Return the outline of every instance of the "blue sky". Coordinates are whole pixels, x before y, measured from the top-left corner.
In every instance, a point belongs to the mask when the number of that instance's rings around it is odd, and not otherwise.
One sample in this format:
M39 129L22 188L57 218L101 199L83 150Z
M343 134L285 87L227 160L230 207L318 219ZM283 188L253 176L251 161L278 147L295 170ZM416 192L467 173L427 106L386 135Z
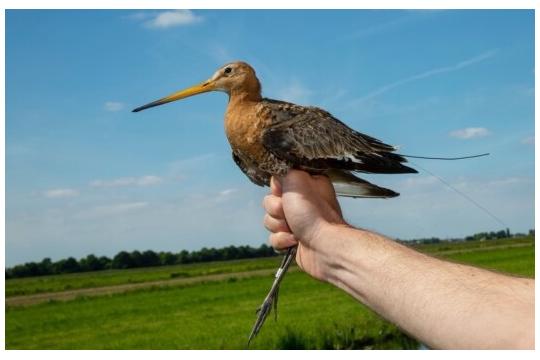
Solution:
M323 107L355 129L400 147L403 154L446 156L490 152L490 157L457 162L413 161L451 184L490 211L515 232L534 228L534 13L530 11L177 11L156 10L58 11L7 11L6 15L6 266L26 261L93 254L110 256L121 250L193 250L201 247L264 243L268 235L262 225L261 200L267 190L252 185L233 163L223 129L223 116L228 97L221 93L206 94L135 114L129 110L209 77L221 64L241 58L256 68L265 96ZM402 193L393 200L341 200L345 215L352 224L400 238L461 236L480 231L499 229L503 226L431 175L422 171L416 175L371 175L366 178Z

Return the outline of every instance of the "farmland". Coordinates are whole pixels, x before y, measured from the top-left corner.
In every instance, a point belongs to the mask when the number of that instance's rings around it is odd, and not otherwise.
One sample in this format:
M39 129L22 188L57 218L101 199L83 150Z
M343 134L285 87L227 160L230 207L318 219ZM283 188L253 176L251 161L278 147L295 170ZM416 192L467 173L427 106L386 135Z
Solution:
M246 348L246 339L255 317L254 312L270 285L273 271L280 258L258 259L208 263L126 270L119 270L6 280L6 348L13 349L241 349ZM294 268L284 281L281 292L278 321L269 320L250 348L259 349L308 348L312 349L375 348L416 348L418 343L336 288L313 279ZM534 237L515 239L432 244L416 246L419 250L439 257L501 271L530 277L534 276ZM25 303L23 299L41 295L40 301ZM70 291L74 295L66 299L57 296ZM100 292L96 289L116 289L121 291Z

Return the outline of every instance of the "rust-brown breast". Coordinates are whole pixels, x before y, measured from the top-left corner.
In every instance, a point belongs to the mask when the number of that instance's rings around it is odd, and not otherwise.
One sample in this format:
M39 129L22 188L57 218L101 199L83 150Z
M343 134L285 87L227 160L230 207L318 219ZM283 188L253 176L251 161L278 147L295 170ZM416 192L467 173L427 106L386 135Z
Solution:
M230 103L227 109L225 120L225 131L230 144L233 150L241 151L255 157L259 157L264 150L261 139L261 135L266 125L265 119L258 118L256 108L257 102L237 102L236 104Z
M262 161L266 152L267 152L263 146L262 141L262 134L269 124L269 119L259 116L257 109L258 102L245 101L234 104L230 103L227 109L225 120L225 131L230 144L233 150L241 152L249 156L254 160Z
M274 175L284 175L291 165L288 162L278 158L264 147L262 138L265 130L269 128L273 120L272 115L270 111L265 111L264 103L256 101L237 101L231 99L225 117L225 128L226 134L234 154L244 162L244 167L251 170L265 173L269 176Z

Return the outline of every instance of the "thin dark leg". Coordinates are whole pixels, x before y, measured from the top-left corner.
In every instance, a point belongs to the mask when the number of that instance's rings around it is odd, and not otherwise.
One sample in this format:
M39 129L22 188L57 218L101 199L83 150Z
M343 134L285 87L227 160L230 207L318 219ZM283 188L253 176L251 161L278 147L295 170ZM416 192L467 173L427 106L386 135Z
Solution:
M262 304L257 311L257 319L253 327L248 340L248 346L253 338L258 334L272 308L272 304L274 307L275 315L277 320L277 304L279 288L281 282L289 266L296 254L296 247L290 247L287 251L276 273L274 281L270 290Z

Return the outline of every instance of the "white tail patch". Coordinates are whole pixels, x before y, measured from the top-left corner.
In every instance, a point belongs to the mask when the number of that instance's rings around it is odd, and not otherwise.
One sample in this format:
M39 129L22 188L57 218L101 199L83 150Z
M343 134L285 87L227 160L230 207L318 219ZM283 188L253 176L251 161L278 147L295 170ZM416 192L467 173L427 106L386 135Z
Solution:
M366 188L364 184L349 184L337 182L333 183L335 191L337 196L354 197L375 197L369 195L369 191Z
M327 173L333 183L336 194L340 196L351 197L374 198L386 198L398 196L399 194L391 190L377 186L357 177L350 172L337 170L332 170Z
M377 191L378 190L387 190L382 188L367 185L363 184L351 184L337 183L333 183L336 195L345 197L362 198L388 198L397 196L389 193Z

